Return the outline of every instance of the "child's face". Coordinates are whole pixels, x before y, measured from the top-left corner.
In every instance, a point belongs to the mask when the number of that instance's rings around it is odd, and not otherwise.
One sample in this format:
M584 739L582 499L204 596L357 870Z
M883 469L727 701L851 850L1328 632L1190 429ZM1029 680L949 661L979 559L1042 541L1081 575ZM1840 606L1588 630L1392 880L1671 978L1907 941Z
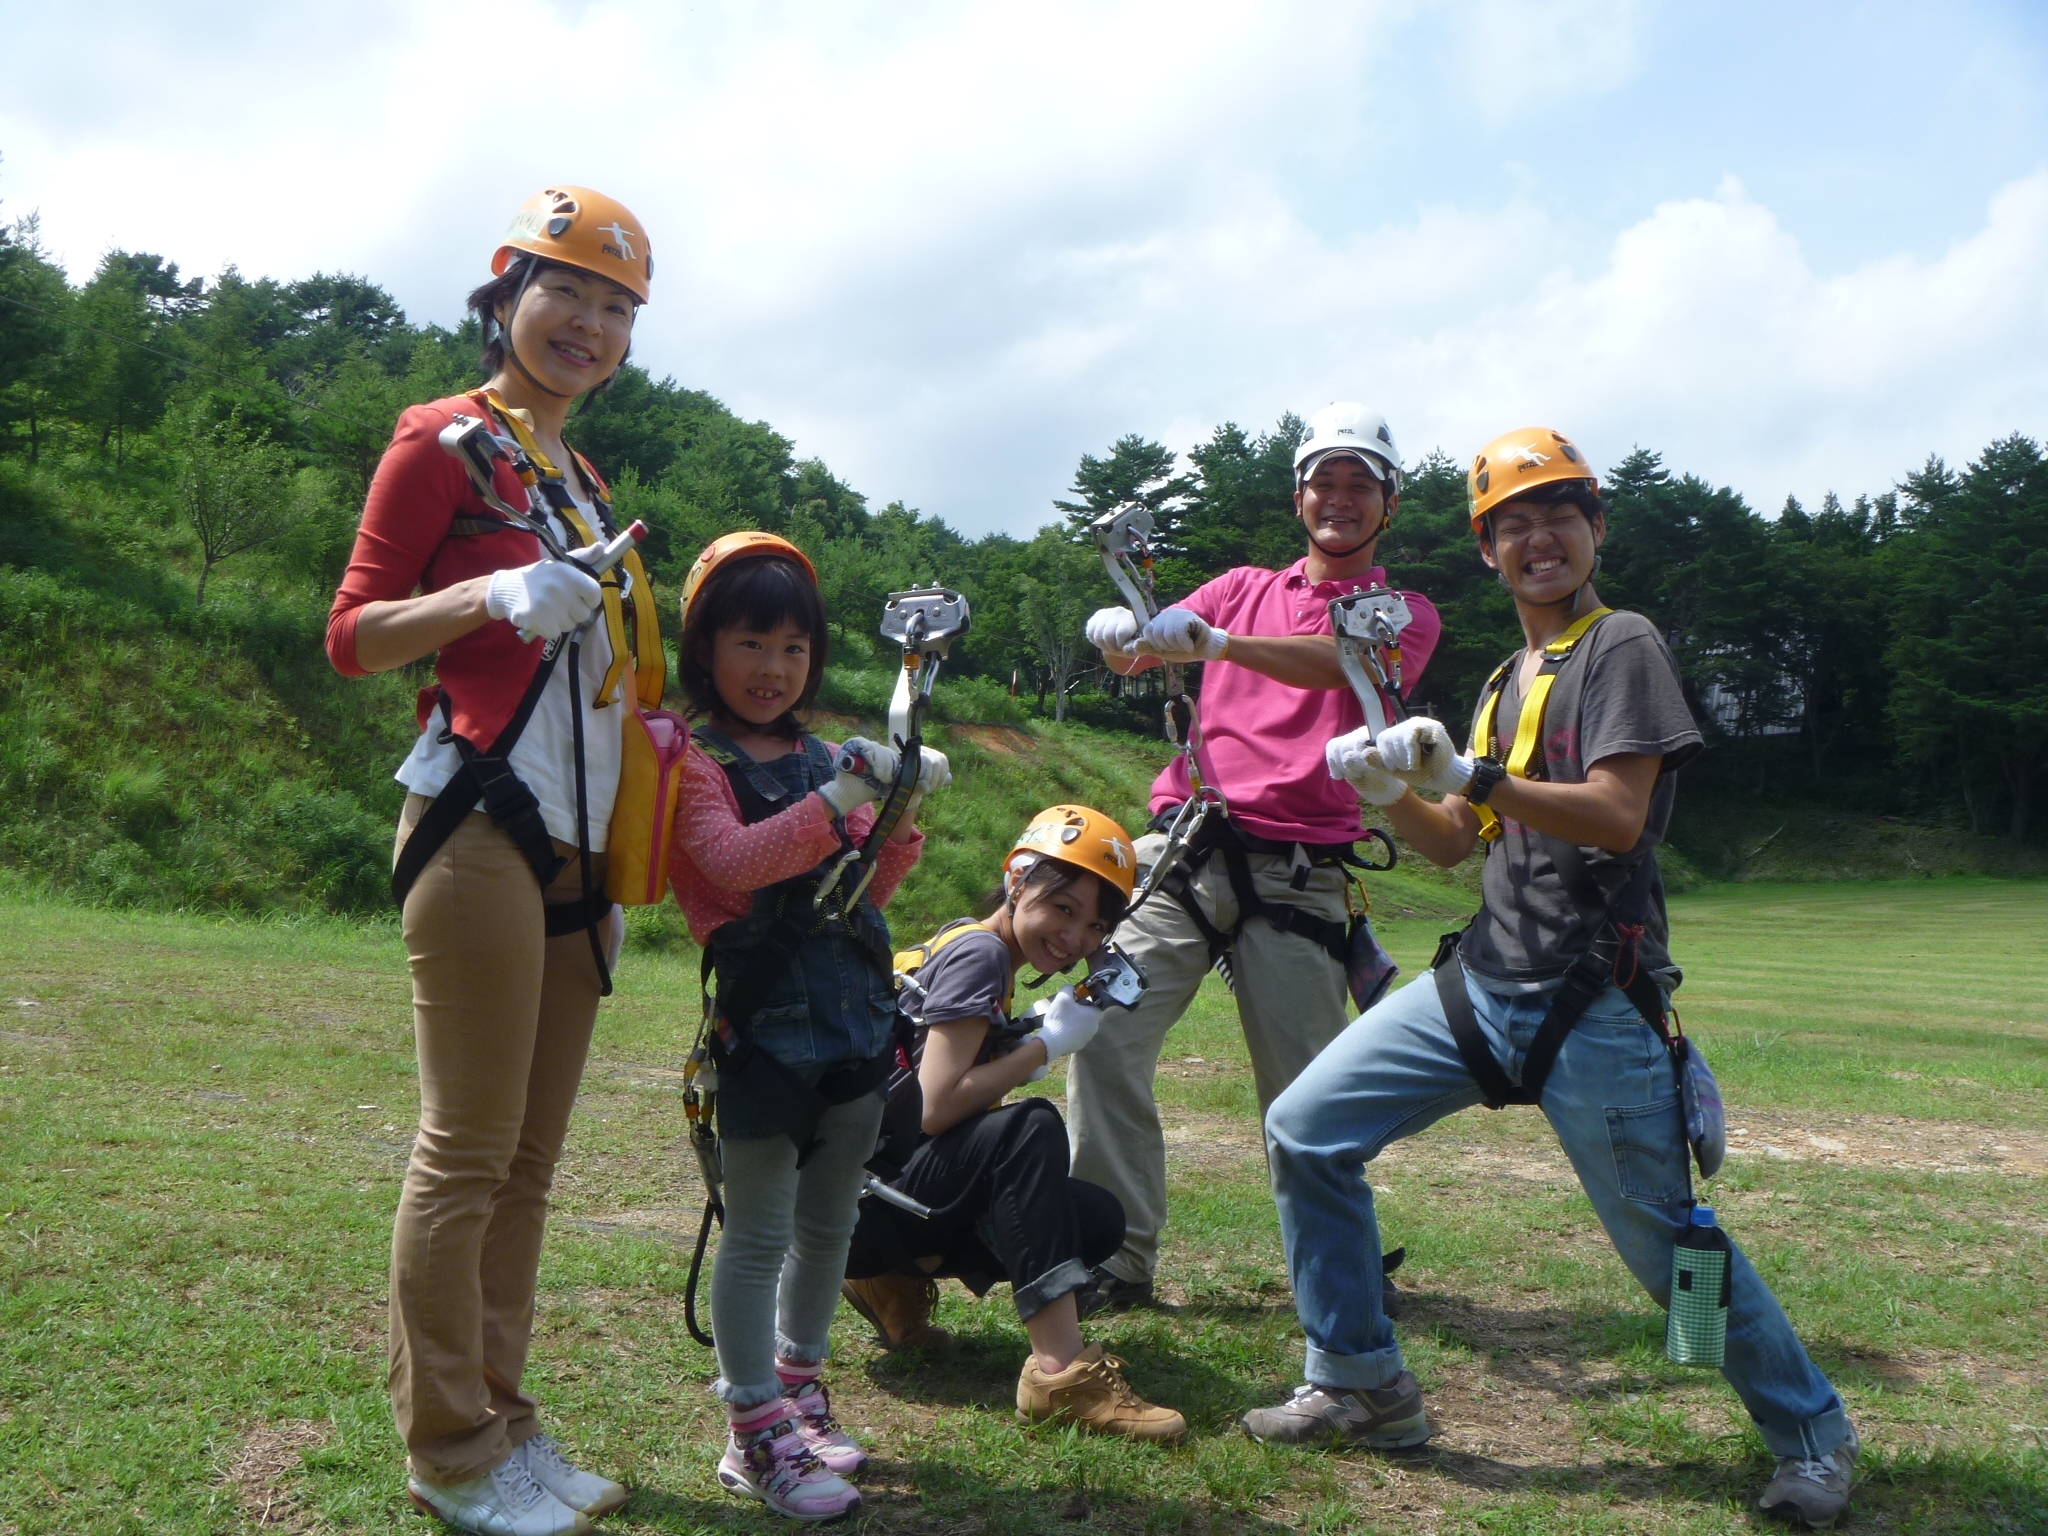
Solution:
M1012 932L1026 960L1043 974L1051 975L1094 953L1108 936L1110 926L1099 917L1100 882L1090 874L1059 890L1028 886L1015 905L1012 920Z
M753 726L769 726L793 706L809 681L812 653L811 635L787 619L769 632L734 625L717 631L712 643L711 671L713 683L727 715Z

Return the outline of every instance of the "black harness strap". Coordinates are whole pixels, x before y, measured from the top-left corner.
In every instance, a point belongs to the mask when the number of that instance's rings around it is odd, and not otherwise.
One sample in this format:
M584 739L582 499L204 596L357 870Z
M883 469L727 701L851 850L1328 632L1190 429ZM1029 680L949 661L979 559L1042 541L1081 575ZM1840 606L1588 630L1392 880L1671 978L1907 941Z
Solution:
M443 737L455 745L463 763L416 823L394 865L391 881L392 898L401 907L424 867L481 799L492 823L509 833L545 890L567 862L557 852L541 815L537 798L510 768L509 756L533 714L561 651L559 646L543 656L522 699L489 753L480 753L452 728L452 703L443 689L438 704L449 723Z
M1629 931L1638 934L1656 871L1654 853L1646 853L1631 869L1626 882L1611 901L1600 897L1593 940L1566 972L1526 1053L1519 1086L1511 1082L1492 1052L1472 1008L1457 947L1463 930L1442 936L1433 965L1434 981L1453 1039L1488 1108L1497 1110L1509 1104L1539 1105L1544 1086L1568 1034L1610 985L1620 985L1646 1021L1665 1033L1662 988L1638 963L1625 982L1616 972ZM1598 889L1575 847L1570 858L1580 880L1598 897ZM1567 885L1580 895L1562 857L1556 860Z
M884 976L893 975L893 955L885 928L864 899L849 911L816 911L812 899L832 859L818 869L780 885L771 922L736 973L721 981L716 992L717 1027L711 1034L711 1053L722 1075L760 1072L775 1083L774 1112L778 1130L796 1146L800 1168L817 1149L816 1126L826 1108L859 1096L884 1082L894 1062L889 1053L856 1065L813 1086L751 1038L750 1024L775 984L794 962L806 940L826 926L838 922L876 960ZM769 775L750 773L751 760L717 729L702 725L692 733L698 744L725 772L746 824L754 824L786 808L787 794ZM813 737L805 744L813 778L828 783L833 771L831 754ZM716 938L703 952L701 976L707 989L716 972ZM847 833L842 821L837 825L843 844Z

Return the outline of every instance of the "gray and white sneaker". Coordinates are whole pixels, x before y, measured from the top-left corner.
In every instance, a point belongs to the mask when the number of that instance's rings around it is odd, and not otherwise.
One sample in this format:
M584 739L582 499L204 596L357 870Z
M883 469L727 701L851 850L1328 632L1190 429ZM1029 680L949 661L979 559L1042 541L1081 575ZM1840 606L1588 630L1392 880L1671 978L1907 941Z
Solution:
M1759 1509L1769 1515L1795 1520L1811 1527L1831 1527L1847 1506L1854 1479L1854 1466L1860 1454L1860 1439L1852 1425L1846 1440L1825 1458L1780 1457L1775 1474L1759 1499Z
M515 1449L512 1459L522 1461L532 1478L564 1504L594 1519L618 1509L628 1501L628 1490L620 1484L575 1467L562 1453L559 1446L545 1433L528 1438Z
M482 1536L589 1536L595 1529L582 1513L566 1505L531 1477L523 1460L513 1456L479 1477L458 1485L432 1485L408 1477L408 1490L414 1505L424 1514L437 1515L452 1528Z
M1341 1390L1305 1384L1283 1405L1248 1412L1240 1421L1247 1434L1262 1442L1281 1444L1322 1444L1383 1450L1411 1448L1427 1442L1431 1433L1419 1387L1411 1373L1404 1372L1388 1388Z

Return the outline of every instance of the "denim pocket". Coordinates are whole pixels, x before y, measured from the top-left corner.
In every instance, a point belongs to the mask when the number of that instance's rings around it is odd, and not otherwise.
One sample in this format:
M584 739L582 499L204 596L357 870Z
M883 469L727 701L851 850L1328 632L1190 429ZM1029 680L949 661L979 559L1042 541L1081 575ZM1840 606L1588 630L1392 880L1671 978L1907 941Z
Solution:
M1687 1199L1686 1149L1680 1132L1679 1103L1675 1096L1648 1105L1622 1108L1609 1107L1604 1111L1615 1165L1617 1186L1625 1198L1644 1204L1665 1207Z
M818 1060L812 1025L812 1012L807 1000L795 1003L765 1006L755 1013L749 1032L755 1044L785 1065L800 1066Z

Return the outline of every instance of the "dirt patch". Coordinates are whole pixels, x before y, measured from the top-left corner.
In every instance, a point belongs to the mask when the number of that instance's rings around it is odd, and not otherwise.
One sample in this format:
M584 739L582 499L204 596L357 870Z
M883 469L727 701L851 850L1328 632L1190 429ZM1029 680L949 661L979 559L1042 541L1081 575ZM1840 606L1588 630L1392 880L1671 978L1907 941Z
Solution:
M312 1421L282 1421L257 1425L250 1430L220 1480L223 1486L234 1491L240 1503L258 1525L296 1533L321 1531L327 1528L302 1503L288 1485L288 1478L301 1467L305 1452L326 1445L332 1435L332 1424Z
M957 723L949 727L952 731L995 755L1009 757L1036 750L1036 744L1033 738L1021 730L1005 726Z
M1161 1112L1169 1174L1241 1174L1263 1178L1264 1148L1257 1123L1247 1118L1179 1111L1163 1106Z
M1729 1157L1801 1162L1814 1161L1920 1172L1997 1173L2033 1178L2048 1176L2048 1135L2021 1128L1878 1115L1826 1119L1744 1112L1730 1121Z

